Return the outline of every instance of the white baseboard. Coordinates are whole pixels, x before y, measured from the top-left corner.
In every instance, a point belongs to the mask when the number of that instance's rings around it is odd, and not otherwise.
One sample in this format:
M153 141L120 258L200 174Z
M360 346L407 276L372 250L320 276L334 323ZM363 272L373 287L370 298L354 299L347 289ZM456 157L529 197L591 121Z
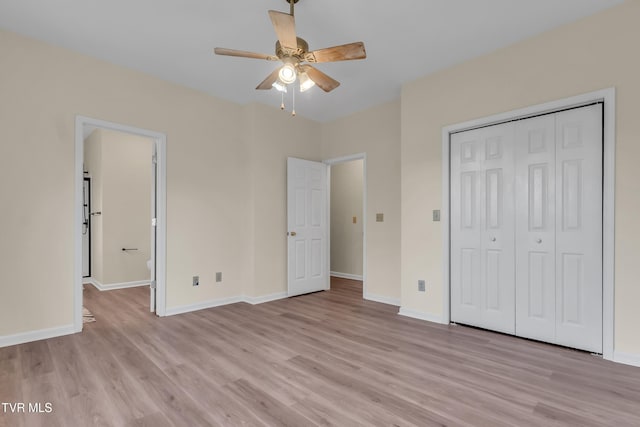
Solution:
M191 312L226 305L244 302L244 298L241 296L235 296L233 297L221 298L213 300L205 301L193 304L184 305L175 307L169 307L166 309L165 316L169 316Z
M73 324L60 327L37 330L12 335L0 336L0 348L4 347L47 339L72 334L76 332Z
M101 291L106 291L118 289L132 288L134 287L147 286L150 284L150 280L127 282L121 283L107 284L103 284L96 280L92 278L84 278L83 281L84 284L91 284L97 289Z
M356 275L345 273L336 272L330 271L330 276L347 279L354 280L363 281L363 276L361 275Z
M613 361L619 363L625 364L637 367L640 367L640 354L628 353L621 352L617 351L614 351Z
M433 315L433 314L405 308L401 307L398 314L403 316L417 319L436 323L443 324L447 324L443 320L441 316Z
M395 306L401 306L400 299L392 298L384 296L368 293L364 294L364 299L377 302Z
M196 311L211 308L232 304L243 302L248 304L255 305L286 298L288 296L286 292L282 292L259 297L238 296L216 299L193 304L185 305L171 308L167 308L165 315L168 316Z
M254 305L260 304L277 300L283 299L288 297L287 292L282 292L259 297L254 297L244 296L244 302Z

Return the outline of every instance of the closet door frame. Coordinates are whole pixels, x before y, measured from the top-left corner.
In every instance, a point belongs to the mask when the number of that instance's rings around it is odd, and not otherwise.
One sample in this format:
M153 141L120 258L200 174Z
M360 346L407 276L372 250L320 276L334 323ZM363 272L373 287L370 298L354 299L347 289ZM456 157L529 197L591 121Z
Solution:
M601 90L508 112L477 119L444 127L442 131L442 204L441 213L443 236L443 278L442 323L450 324L450 246L451 241L450 220L450 140L451 134L501 123L588 105L598 102L603 102L603 254L603 320L603 359L614 360L614 299L615 279L614 275L615 257L614 237L615 231L615 87Z

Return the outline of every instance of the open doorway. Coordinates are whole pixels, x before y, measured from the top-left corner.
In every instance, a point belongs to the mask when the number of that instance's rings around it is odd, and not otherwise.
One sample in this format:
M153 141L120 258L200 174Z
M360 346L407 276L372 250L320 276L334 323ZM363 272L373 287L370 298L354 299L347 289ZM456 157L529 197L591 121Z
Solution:
M329 244L330 284L331 289L338 289L359 294L366 295L366 220L365 216L366 208L366 157L364 153L352 156L330 160L325 162L330 165L329 176L329 208L330 240Z
M77 331L81 331L83 322L83 284L93 285L92 292L97 292L136 287L146 287L149 294L149 310L159 315L164 315L165 303L165 287L166 231L164 219L166 207L165 136L154 132L78 116L76 123L76 252L74 322Z

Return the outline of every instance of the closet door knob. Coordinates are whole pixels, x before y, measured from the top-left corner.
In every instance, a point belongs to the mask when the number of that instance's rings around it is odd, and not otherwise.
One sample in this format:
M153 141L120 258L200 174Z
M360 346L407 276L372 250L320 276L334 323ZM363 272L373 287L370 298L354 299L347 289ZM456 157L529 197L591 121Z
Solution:
M538 238L537 240L536 238L536 243L540 244L541 242L542 244L542 239Z
M493 242L495 242L497 240L496 237L492 237L491 240Z

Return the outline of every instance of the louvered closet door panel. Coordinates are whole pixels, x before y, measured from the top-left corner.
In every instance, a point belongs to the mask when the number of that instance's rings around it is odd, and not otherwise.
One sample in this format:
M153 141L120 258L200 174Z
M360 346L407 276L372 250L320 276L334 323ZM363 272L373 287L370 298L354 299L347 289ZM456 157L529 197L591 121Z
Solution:
M556 238L556 344L602 353L602 104L561 112L556 114Z
M516 122L516 238L516 335L551 342L555 342L556 314L556 295L555 280L556 276L555 235L555 177L555 115L547 115Z
M509 123L451 135L451 321L511 333L515 332L514 295L514 261L513 254L514 236L513 213L514 199L513 190L513 150L514 124Z

